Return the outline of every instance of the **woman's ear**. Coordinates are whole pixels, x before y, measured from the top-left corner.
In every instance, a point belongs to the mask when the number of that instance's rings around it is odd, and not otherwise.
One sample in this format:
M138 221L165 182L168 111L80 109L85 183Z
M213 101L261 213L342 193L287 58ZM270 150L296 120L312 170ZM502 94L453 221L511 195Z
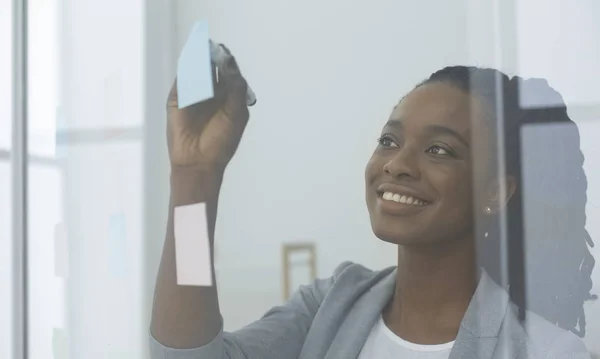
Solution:
M514 194L516 189L516 179L512 176L507 176L502 180L498 179L497 181L491 183L489 188L487 201L486 206L484 209L485 214L488 215L497 213L504 209Z

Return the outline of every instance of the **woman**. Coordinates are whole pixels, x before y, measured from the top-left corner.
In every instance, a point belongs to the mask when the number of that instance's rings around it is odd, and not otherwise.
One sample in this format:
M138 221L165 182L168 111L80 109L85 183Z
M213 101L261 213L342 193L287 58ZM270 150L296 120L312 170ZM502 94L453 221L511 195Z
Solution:
M234 333L223 333L216 287L188 287L176 285L173 224L173 209L181 205L206 202L211 242L214 234L219 189L225 168L235 151L249 117L245 102L245 82L232 56L225 67L220 70L215 99L185 109L177 110L175 85L168 100L168 139L171 164L171 204L168 230L156 286L151 329L152 358L454 358L590 358L581 340L572 333L584 334L585 320L582 303L590 298L592 259L587 246L584 225L585 183L577 131L565 132L575 147L569 149L579 157L568 169L575 178L573 200L565 204L574 215L565 217L564 226L569 227L568 245L527 244L539 245L542 255L561 253L566 259L557 264L560 280L526 284L536 288L535 300L524 301L522 275L511 275L513 286L507 291L497 284L501 267L497 259L502 237L498 218L508 212L509 243L521 243L520 138L516 135L519 122L570 122L564 106L542 110L518 110L518 92L528 84L543 88L546 94L557 96L545 83L519 81L494 70L451 66L437 72L401 99L387 122L366 170L366 198L373 231L380 239L398 245L398 267L375 272L349 262L339 266L331 277L300 288L285 305L273 308L261 319ZM496 142L497 113L506 118L503 134L507 140ZM495 152L506 145L506 165L497 164ZM520 246L514 246L513 267L520 263Z

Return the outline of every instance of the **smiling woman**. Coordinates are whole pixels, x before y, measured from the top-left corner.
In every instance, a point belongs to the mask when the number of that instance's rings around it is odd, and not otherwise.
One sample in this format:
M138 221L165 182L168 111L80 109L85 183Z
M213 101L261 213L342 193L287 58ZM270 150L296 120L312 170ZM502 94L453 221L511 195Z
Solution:
M397 244L430 244L440 241L452 241L465 238L472 229L472 193L470 145L471 112L476 116L484 113L481 105L472 109L469 95L445 83L433 83L420 86L403 98L395 108L389 121L384 127L379 143L366 169L367 201L374 233L383 240ZM382 197L381 189L397 194L413 196L427 202L425 206L416 207L387 200Z
M169 106L169 144L172 166L172 201L166 243L156 286L151 339L153 358L404 358L590 358L582 341L573 334L585 335L584 301L592 298L590 276L594 261L588 249L584 210L586 183L577 129L567 116L565 106L524 111L518 104L519 91L533 91L558 96L544 81L511 79L497 70L450 66L435 73L400 100L389 118L365 171L367 205L374 234L382 240L398 245L398 266L375 272L349 262L341 264L331 277L300 288L285 305L271 309L264 317L234 333L223 332L216 287L182 287L176 285L174 255L173 213L176 206L206 201L211 242L213 238L219 189L225 168L235 151L249 117L245 102L245 82L232 57L219 78L217 98L183 111ZM570 159L549 156L548 166L562 173L550 177L542 170L538 175L556 191L568 189L570 201L566 204L558 201L544 208L564 229L553 236L527 237L527 245L536 249L535 257L527 257L528 277L534 280L534 300L525 302L524 272L511 278L509 289L502 286L500 258L503 229L509 244L509 273L517 273L522 269L523 227L520 126L533 123L562 123L570 127L561 134L562 151ZM173 86L169 104L175 104L176 92ZM571 215L556 215L567 209ZM500 225L506 217L507 228Z

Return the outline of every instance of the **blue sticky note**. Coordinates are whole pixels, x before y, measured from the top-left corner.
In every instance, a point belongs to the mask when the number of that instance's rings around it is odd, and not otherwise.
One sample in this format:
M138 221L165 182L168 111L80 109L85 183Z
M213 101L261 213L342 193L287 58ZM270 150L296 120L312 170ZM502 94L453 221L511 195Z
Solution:
M127 275L127 251L125 215L122 213L112 214L109 218L108 239L108 267L110 275L113 277L121 278Z
M210 98L214 97L209 41L208 24L205 20L196 22L185 44L178 60L177 79L178 103L178 108L183 108Z
M52 344L53 350L53 359L67 359L70 357L69 342L69 338L67 332L63 329L57 328L53 328Z

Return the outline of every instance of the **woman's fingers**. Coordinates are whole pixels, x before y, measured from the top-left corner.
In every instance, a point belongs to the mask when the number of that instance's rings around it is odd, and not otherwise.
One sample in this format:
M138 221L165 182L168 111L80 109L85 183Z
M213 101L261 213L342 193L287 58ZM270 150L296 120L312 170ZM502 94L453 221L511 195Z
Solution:
M225 89L226 89L223 109L229 119L239 119L243 121L247 120L248 114L248 109L246 103L247 83L242 75L234 57L228 52L227 60L220 70L221 76L223 81L221 81Z

